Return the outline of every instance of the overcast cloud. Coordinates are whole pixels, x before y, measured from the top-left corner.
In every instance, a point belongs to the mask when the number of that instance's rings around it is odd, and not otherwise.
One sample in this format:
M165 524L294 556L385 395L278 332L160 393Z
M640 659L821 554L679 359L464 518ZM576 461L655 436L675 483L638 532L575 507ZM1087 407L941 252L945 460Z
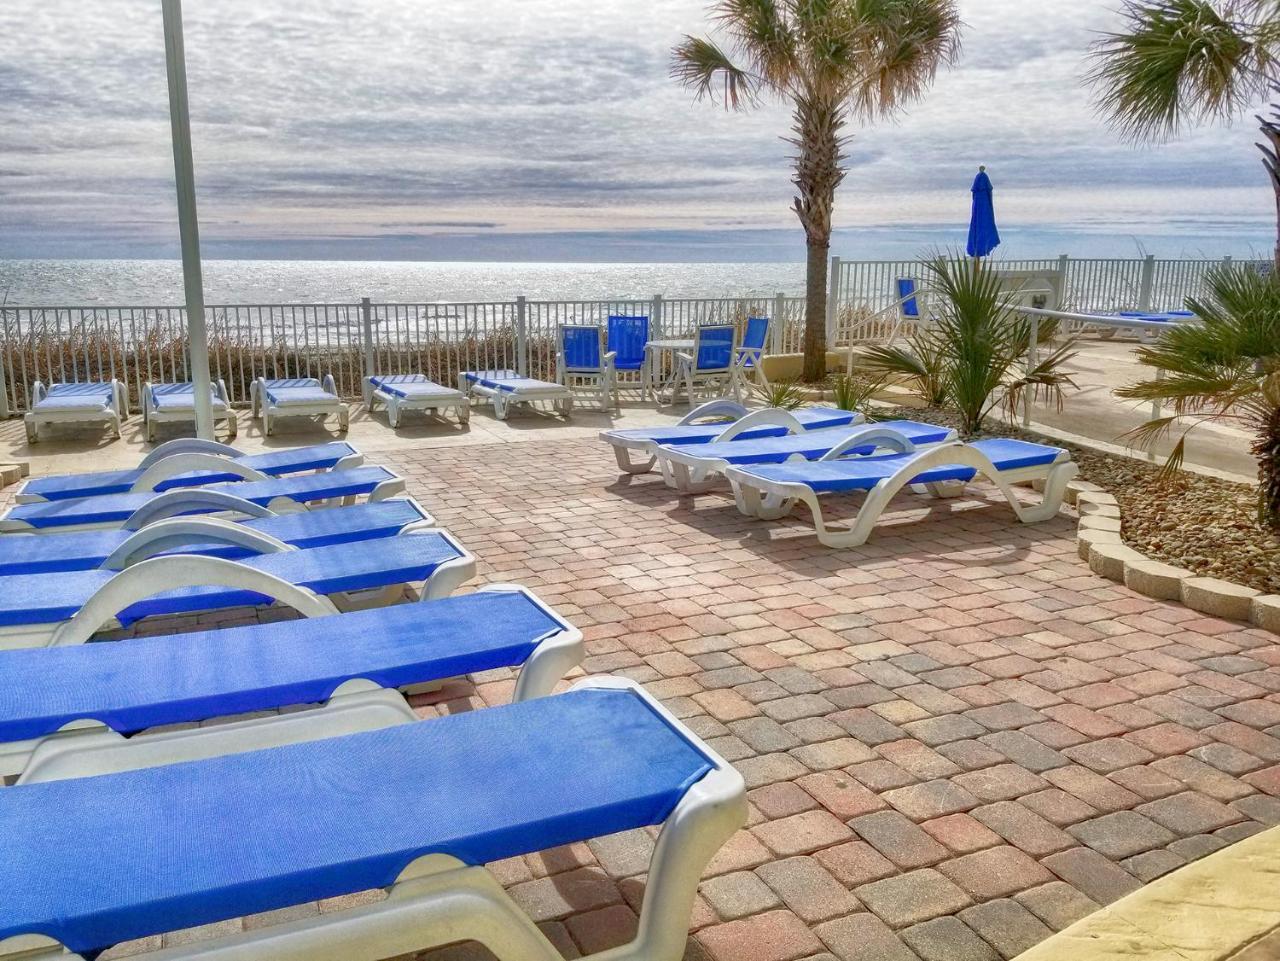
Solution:
M669 50L683 33L703 30L704 0L364 0L186 0L186 37L200 210L206 252L214 256L587 258L718 259L766 259L798 253L800 240L789 205L785 109L773 106L744 117L692 101L667 77ZM916 237L967 218L967 186L979 162L990 166L1007 236L1024 232L1024 250L1058 241L1057 231L1150 238L1171 256L1211 242L1233 251L1266 246L1274 211L1248 123L1196 131L1158 150L1123 146L1096 118L1079 83L1090 38L1114 22L1114 0L961 0L966 25L963 60L898 120L856 133L835 220L850 244L886 233L861 228L908 224ZM172 256L177 245L160 10L156 0L3 0L0 17L0 256Z

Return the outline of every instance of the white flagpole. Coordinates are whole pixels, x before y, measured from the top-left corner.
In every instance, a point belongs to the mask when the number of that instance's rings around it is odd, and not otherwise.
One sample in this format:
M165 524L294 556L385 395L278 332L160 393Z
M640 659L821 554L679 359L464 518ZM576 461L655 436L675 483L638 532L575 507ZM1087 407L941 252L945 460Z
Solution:
M211 398L211 389L197 212L190 131L181 4L181 0L162 0L172 138L182 255L191 373L194 391L197 436L206 439L214 438Z

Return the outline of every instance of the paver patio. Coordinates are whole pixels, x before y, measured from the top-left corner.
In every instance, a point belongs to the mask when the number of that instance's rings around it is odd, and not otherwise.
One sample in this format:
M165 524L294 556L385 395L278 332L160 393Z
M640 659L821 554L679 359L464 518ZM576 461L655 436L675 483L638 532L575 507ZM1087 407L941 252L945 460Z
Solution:
M823 548L795 522L762 523L741 517L722 493L679 498L654 475L619 478L608 449L588 438L551 439L524 442L378 450L372 458L408 475L410 490L479 557L481 582L512 581L532 587L587 634L589 672L622 673L643 683L739 768L749 785L750 822L713 861L693 914L687 958L720 961L1006 959L1163 873L1280 821L1280 638L1142 596L1092 574L1076 556L1072 518L1025 527L979 486L973 496L946 502L902 496L866 546L838 551ZM652 838L638 831L496 865L492 869L569 957L627 940L632 934ZM423 716L507 702L513 684L505 671L456 682L419 702ZM488 956L468 945L430 954L437 961ZM324 904L244 923L257 924L339 906Z

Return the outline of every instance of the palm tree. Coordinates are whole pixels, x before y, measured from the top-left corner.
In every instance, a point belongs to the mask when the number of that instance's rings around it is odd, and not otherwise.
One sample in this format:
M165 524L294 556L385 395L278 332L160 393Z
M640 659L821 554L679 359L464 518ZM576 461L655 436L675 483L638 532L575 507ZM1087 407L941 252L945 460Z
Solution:
M1094 67L1088 78L1095 85L1099 106L1123 135L1135 141L1161 141L1173 135L1188 121L1228 120L1270 94L1280 99L1280 0L1124 0L1122 30L1102 36L1093 46ZM1276 263L1280 269L1280 102L1272 102L1270 117L1256 116L1265 142L1258 144L1276 197L1277 228Z
M700 98L713 97L732 110L756 106L762 93L791 104L793 136L785 139L796 147L793 182L798 192L792 205L806 233L807 255L804 381L817 382L825 376L827 275L834 194L847 172L843 164L849 139L841 132L852 118L869 119L888 114L924 93L940 67L952 63L958 54L960 21L955 0L715 0L711 17L728 39L728 51L712 39L688 36L673 50L672 75Z
M1188 300L1188 305L1202 323L1178 325L1166 332L1156 344L1138 348L1139 362L1157 371L1159 376L1116 390L1118 396L1170 405L1173 414L1149 421L1132 432L1138 442L1147 445L1179 426L1186 425L1166 464L1166 471L1176 470L1183 460L1186 433L1203 422L1240 422L1256 434L1253 452L1258 459L1260 484L1258 507L1259 524L1280 531L1280 278L1274 273L1265 276L1247 268L1221 268L1209 274L1207 298Z
M1072 339L1053 349L1029 371L1024 368L1031 340L1031 321L1007 305L999 274L968 258L939 256L926 264L930 273L931 303L938 303L931 327L912 336L904 347L889 344L863 347L860 357L861 369L875 375L906 378L929 403L952 408L960 417L962 434L970 436L981 429L986 418L999 407L1011 418L1025 397L1051 399L1061 410L1064 387L1076 386L1062 368L1074 355L1075 343ZM1038 333L1044 343L1052 342L1057 326L1041 322Z

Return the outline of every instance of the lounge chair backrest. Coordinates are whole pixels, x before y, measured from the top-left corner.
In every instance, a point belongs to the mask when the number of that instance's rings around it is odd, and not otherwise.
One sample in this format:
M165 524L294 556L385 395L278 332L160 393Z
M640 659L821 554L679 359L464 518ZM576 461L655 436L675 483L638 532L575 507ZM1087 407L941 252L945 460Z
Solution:
M900 307L900 313L904 318L917 319L921 317L917 295L917 281L913 278L898 278L896 282Z
M560 346L565 370L583 370L598 371L603 366L600 330L597 326L561 325L559 329L560 337Z
M731 324L701 326L696 330L694 347L695 369L700 372L726 370L731 366L734 351L735 327Z
M755 352L764 349L768 335L770 321L768 317L749 317L747 321L742 341L741 348Z
M640 370L645 359L645 345L649 339L649 318L645 316L633 316L609 315L607 323L607 350L616 354L614 367L619 370Z

